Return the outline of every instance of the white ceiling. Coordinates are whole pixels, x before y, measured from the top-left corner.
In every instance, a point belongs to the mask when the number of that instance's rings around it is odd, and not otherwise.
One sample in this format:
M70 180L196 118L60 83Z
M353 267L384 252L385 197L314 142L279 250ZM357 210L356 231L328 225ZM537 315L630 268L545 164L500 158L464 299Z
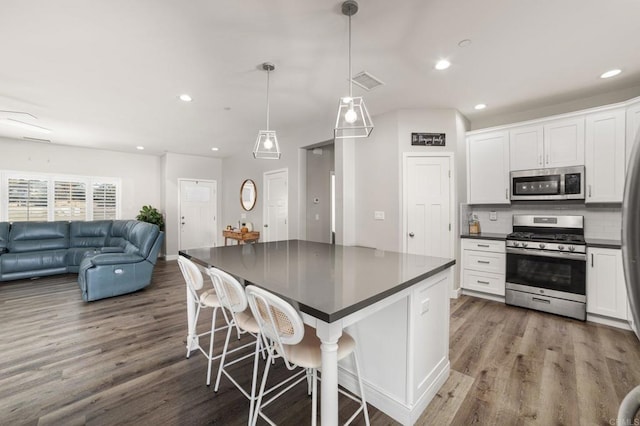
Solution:
M14 118L54 130L49 136L22 130L0 123L0 136L21 139L25 136L51 139L55 143L135 152L135 145L146 146L145 153L173 152L223 157L250 150L259 129L265 128L266 74L258 69L261 62L272 61L277 67L271 75L271 128L302 126L313 120L327 121L329 137L339 97L347 94L347 18L340 13L341 1L249 0L109 0L2 0L0 11L0 110L16 110L31 113L38 119L1 113L0 118ZM353 18L353 73L366 70L387 84L363 95L372 116L400 108L456 108L470 119L632 87L640 85L640 0L360 0L360 10ZM622 68L622 75L606 81L597 77L610 68ZM432 68L439 58L448 58L453 65L443 73ZM181 93L189 93L194 101L186 104L177 99ZM481 101L489 107L480 113L472 107ZM457 43L466 38L473 43L462 49ZM214 145L221 148L216 154L210 150Z

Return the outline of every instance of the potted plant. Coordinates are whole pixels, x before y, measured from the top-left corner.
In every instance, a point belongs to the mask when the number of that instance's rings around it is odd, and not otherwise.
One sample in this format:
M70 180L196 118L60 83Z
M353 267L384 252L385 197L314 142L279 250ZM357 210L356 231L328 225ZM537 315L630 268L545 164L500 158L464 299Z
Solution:
M137 220L158 225L161 231L164 231L164 222L162 214L154 207L150 205L146 205L142 207L142 208L136 218Z

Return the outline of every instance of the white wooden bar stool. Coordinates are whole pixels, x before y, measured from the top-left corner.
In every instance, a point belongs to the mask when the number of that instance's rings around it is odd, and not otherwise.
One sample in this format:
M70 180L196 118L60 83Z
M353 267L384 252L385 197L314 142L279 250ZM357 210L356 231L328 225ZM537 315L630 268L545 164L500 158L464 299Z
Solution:
M311 421L313 426L317 425L317 391L318 369L321 365L321 342L317 336L314 328L303 324L302 319L297 311L287 302L275 295L256 286L248 285L245 290L251 310L257 322L269 355L266 363L253 417L253 426L259 416L272 425L276 424L263 413L262 409L299 383L311 376L311 384L312 406ZM355 341L349 334L343 333L338 342L338 348L337 359L341 360L352 354L358 378L360 393L360 399L339 388L339 392L355 401L360 403L360 406L344 425L350 424L360 412L363 412L366 425L370 424L357 357L355 350ZM287 384L290 384L268 400L263 401L269 370L273 360L282 358L287 369L292 371L299 367L303 368L281 383L270 388L269 393Z
M188 321L187 352L186 356L188 359L192 351L198 349L204 354L208 361L207 376L206 385L210 386L212 364L213 360L218 358L222 355L213 356L213 351L215 332L224 329L230 329L229 322L225 315L225 325L217 328L215 328L217 313L221 306L217 295L214 288L202 291L204 281L202 273L196 264L183 256L178 256L178 263L187 285L187 317ZM213 308L211 327L208 331L198 334L197 331L197 324L200 311L209 308ZM208 352L200 344L200 337L210 335Z
M248 425L252 424L252 419L256 397L256 387L259 355L261 347L261 340L259 336L259 327L248 306L247 299L244 288L240 282L229 274L216 268L209 268L207 272L211 278L220 304L230 315L229 328L227 332L214 389L217 393L222 375L223 373L241 392L250 402ZM230 374L227 368L252 356L254 357L251 389L249 394ZM229 343L232 332L232 327L236 327L240 335L249 334L254 337L255 341L229 351ZM234 359L228 360L227 355L245 348L256 345L254 351Z

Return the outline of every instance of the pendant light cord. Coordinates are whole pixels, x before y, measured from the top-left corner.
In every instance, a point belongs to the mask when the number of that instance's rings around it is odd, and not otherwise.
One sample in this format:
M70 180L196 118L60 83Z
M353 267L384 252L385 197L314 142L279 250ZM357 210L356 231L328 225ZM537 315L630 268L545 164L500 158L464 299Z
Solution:
M266 129L268 132L269 128L269 112L270 114L269 107L269 77L270 71L271 70L267 69L267 106L266 111L267 109Z
M351 15L349 15L349 32L348 30L349 36L348 42L349 66L349 74L348 78L349 84L349 97L351 98L351 102L353 103L352 88L352 78L351 57Z

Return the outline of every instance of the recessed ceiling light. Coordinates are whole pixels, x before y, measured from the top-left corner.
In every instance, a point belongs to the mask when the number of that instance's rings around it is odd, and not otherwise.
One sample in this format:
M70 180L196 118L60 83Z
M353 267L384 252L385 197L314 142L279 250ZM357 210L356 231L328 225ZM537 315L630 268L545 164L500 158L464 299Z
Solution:
M136 149L139 150L143 150L145 149L144 146L136 146Z
M488 106L485 104L480 103L482 104L478 104L473 107L477 110L481 110L486 108Z
M602 74L601 74L600 78L607 79L605 78L610 78L618 75L622 72L621 71L620 69L614 69L607 71Z
M445 59L442 59L436 63L435 68L435 69L440 70L444 70L450 67L450 65L451 65L449 61Z
M191 96L187 94L181 94L179 97L179 99L185 102L191 102L192 100Z
M211 150L213 151L217 151L220 149L217 147L212 147Z

